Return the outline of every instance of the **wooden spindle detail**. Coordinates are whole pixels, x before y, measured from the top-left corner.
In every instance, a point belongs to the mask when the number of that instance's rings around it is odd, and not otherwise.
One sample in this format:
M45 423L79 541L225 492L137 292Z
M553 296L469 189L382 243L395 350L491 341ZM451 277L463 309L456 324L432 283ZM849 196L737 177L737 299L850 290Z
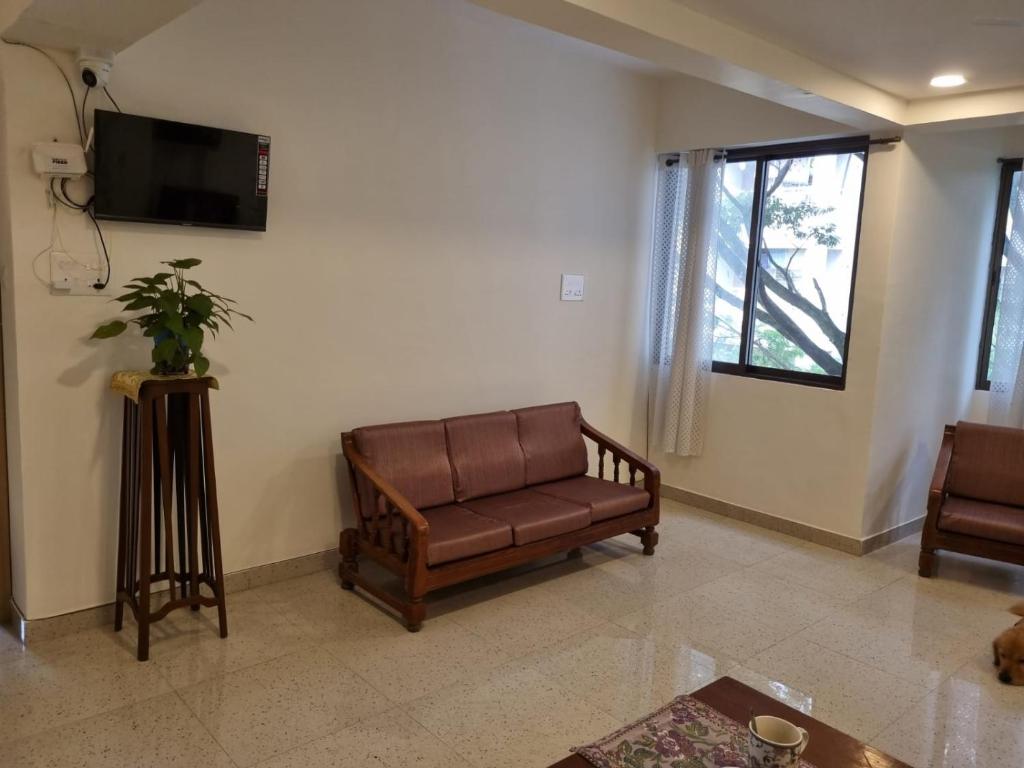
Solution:
M637 471L635 465L630 465L629 470L629 483L631 487L636 487L636 477Z
M618 455L613 455L613 479L615 483L619 483L620 479L620 464L621 460Z
M598 445L598 475L599 479L604 479L605 458L606 448L602 445Z

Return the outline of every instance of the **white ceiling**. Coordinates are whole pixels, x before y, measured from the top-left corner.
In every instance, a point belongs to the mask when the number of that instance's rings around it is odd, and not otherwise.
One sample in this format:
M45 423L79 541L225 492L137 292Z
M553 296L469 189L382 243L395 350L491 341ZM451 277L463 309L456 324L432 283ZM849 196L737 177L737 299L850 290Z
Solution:
M120 51L196 5L203 0L34 0L25 7L12 25L4 31L4 36L8 39L46 47L74 50L78 48L100 48Z
M1020 86L1024 85L1024 0L674 0L688 8L755 35L895 95L909 99ZM929 87L931 76L946 72L962 72L969 79L967 86L943 91Z

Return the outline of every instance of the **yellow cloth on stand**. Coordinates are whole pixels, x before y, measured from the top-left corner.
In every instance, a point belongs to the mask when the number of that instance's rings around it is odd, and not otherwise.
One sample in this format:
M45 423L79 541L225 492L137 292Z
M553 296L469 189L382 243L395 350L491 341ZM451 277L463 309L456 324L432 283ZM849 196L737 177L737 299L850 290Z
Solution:
M138 403L140 389L146 381L170 381L196 379L200 378L193 371L186 374L164 375L154 374L148 371L118 371L113 374L110 386L113 391ZM203 377L209 380L211 389L219 389L219 383L216 378L209 376Z

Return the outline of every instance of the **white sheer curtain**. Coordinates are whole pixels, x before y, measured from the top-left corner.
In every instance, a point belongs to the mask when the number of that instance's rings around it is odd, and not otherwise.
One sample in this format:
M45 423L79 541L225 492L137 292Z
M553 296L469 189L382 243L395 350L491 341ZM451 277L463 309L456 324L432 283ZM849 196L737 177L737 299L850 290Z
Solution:
M1021 362L1024 348L1024 186L1021 182L1021 174L1017 172L1012 186L1009 207L1009 225L1004 247L1004 254L990 362L990 377L989 422L996 425L1024 427L1024 367Z
M706 407L712 364L717 232L722 190L724 162L719 151L704 149L683 154L675 165L662 168L659 178L658 203L656 215L650 327L652 355L651 390L651 442L654 449L683 456L698 455L702 452L706 417Z

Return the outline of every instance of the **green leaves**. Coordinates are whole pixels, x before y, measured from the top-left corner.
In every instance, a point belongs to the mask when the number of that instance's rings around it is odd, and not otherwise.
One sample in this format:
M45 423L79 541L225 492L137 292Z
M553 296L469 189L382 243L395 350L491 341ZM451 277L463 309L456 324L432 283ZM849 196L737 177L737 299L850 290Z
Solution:
M169 338L157 344L153 350L151 356L154 363L170 363L180 348L179 341L175 338Z
M180 270L189 269L202 263L200 259L196 258L187 258L170 261L161 262L175 269Z
M191 364L197 375L205 375L211 362L201 353L207 330L214 337L223 326L231 327L231 318L237 316L252 321L250 316L235 309L233 300L207 290L198 281L185 278L185 271L199 265L202 260L195 258L185 258L165 262L174 272L160 272L150 277L136 277L123 287L128 291L116 298L126 312L142 311L130 320L140 327L144 336L155 340L151 355L155 373L185 372ZM92 338L108 338L122 334L129 324L122 320L114 320L95 329Z
M194 355L198 355L203 344L204 336L202 329L195 327L189 327L182 333L182 338L187 346L193 353Z
M90 338L99 339L111 338L119 335L127 329L127 323L119 320L115 320L98 327L92 334Z
M190 309L198 314L205 319L209 317L214 312L214 303L212 299L205 294L196 294L191 296L186 300L185 305Z
M210 365L209 360L200 354L196 354L193 359L193 365L197 376L204 376L208 370Z
M166 310L161 313L161 316L164 328L165 328L176 336L183 336L186 331L184 320L182 316L176 308L170 311Z

